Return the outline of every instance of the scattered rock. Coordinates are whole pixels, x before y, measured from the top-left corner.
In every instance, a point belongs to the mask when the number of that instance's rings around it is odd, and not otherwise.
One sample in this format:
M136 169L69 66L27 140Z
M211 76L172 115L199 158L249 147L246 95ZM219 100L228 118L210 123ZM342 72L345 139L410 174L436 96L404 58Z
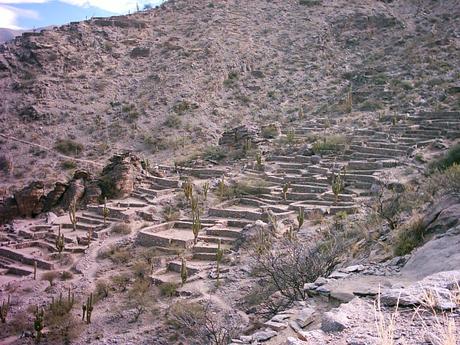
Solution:
M342 310L338 309L334 309L334 310L324 313L323 318L321 324L321 330L328 333L339 332L343 331L344 329L348 327L349 321L347 316Z

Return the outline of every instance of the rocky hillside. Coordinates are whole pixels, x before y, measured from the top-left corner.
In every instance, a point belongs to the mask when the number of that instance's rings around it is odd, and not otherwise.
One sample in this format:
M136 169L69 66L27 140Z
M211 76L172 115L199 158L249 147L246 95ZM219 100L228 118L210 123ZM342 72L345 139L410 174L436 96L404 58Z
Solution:
M459 12L458 1L452 0L439 2L411 0L406 1L284 0L267 1L177 0L168 2L159 8L122 17L97 18L36 33L28 33L0 47L0 111L1 151L14 168L4 180L3 188L23 185L32 177L56 180L74 166L74 162L58 153L90 161L104 161L114 153L126 149L138 152L158 162L176 159L216 142L223 129L244 122L264 123L276 120L288 127L292 116L297 116L301 107L306 117L327 116L334 118L350 111L393 114L426 110L458 110Z

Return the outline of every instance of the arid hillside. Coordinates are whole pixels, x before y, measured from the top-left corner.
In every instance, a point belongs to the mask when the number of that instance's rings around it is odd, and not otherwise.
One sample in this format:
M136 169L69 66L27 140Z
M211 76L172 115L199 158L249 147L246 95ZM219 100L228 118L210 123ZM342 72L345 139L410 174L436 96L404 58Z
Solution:
M460 12L457 1L362 1L328 0L320 1L276 0L226 1L178 0L169 2L157 9L114 18L97 18L36 33L28 33L0 47L0 114L1 152L12 167L2 180L3 189L21 187L33 177L53 182L64 177L76 163L55 153L103 163L114 153L127 149L144 155L156 163L183 159L197 150L216 143L222 131L241 123L281 122L286 129L301 107L305 117L326 116L334 118L350 111L371 112L372 116L428 110L458 110L458 77ZM44 146L32 146L12 138ZM345 102L350 94L353 102Z

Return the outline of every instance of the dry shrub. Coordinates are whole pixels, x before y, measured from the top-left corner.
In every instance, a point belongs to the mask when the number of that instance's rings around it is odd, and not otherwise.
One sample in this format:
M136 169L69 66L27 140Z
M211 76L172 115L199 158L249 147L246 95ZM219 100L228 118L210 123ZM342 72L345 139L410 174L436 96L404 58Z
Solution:
M14 167L13 161L12 158L5 155L0 155L0 171L6 174L6 175L10 175L13 173Z
M54 282L59 276L59 272L53 271L48 271L44 273L43 273L41 277L41 280L48 281L50 284L50 286L53 286Z
M184 302L180 301L170 306L167 317L169 324L175 328L177 332L181 334L188 339L192 338L197 342L201 344L220 345L225 345L231 342L231 339L241 333L242 325L241 318L237 313L225 310L219 310L210 303L202 304L195 302Z
M132 230L130 224L124 223L117 223L112 226L111 231L112 234L124 235L128 235L131 234Z
M416 216L409 222L403 226L398 229L394 241L394 253L398 256L402 256L408 254L417 247L421 245L424 241L425 235L425 228L423 224L423 218L420 216Z

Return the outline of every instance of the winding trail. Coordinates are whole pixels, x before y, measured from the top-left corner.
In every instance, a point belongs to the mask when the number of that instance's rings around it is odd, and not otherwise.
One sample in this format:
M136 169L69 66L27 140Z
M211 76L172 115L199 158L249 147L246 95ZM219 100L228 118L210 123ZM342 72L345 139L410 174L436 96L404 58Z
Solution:
M0 137L10 140L22 143L28 145L37 147L52 153L60 157L78 162L91 164L97 166L102 167L105 165L104 164L96 162L89 160L81 159L59 153L54 150L42 145L23 140L0 133Z

